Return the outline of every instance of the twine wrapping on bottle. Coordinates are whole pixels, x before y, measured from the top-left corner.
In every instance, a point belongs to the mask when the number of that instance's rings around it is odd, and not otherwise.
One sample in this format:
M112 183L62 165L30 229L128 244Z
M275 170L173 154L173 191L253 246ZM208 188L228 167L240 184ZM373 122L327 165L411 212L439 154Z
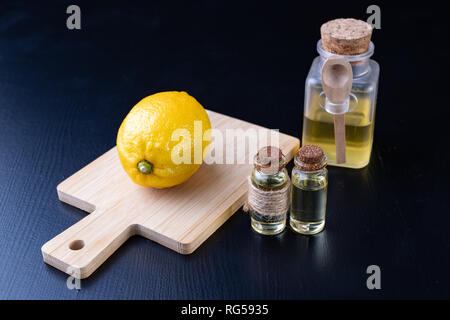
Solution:
M265 215L274 216L282 214L287 212L289 208L289 204L290 200L289 196L290 194L290 180L287 181L283 188L275 190L263 190L256 187L252 182L251 177L249 177L248 180L249 189L248 192L248 197L247 201L244 205L244 211L246 212L251 209L261 214Z

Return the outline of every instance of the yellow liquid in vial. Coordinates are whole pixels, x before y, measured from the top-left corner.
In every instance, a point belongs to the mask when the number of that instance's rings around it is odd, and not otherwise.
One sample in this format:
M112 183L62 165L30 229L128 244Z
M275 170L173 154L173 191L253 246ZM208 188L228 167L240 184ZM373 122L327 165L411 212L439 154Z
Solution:
M358 99L358 105L350 112L345 114L346 157L346 162L342 164L336 164L336 150L334 134L334 116L319 106L319 93L314 91L314 95L311 100L311 106L305 114L303 122L303 130L302 145L310 144L319 145L324 151L328 159L328 164L338 166L353 168L360 168L364 167L369 163L372 146L374 125L373 118L375 117L370 115L371 108L369 99L355 93ZM353 107L350 103L350 109ZM322 105L325 102L321 101Z

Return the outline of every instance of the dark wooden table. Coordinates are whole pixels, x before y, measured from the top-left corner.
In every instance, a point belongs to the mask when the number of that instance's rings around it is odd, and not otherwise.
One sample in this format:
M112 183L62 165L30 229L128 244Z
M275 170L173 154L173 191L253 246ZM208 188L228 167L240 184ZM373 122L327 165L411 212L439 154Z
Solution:
M248 216L240 210L192 255L183 256L143 238L135 237L129 240L89 278L81 282L81 290L67 290L65 274L43 263L40 248L42 244L84 217L85 213L59 201L56 192L57 184L113 146L120 123L132 106L146 95L165 90L186 90L207 108L301 137L304 81L313 58L321 24L331 18L352 16L367 19L366 8L371 3L346 5L320 2L241 2L222 4L206 1L202 3L148 2L146 8L141 2L81 1L82 29L70 31L66 27L68 2L9 1L0 3L0 299L196 299L399 298L449 298L450 276L450 224L448 175L449 149L446 87L441 84L440 64L448 59L448 51L439 46L446 41L440 33L447 24L433 5L422 6L382 4L382 29L376 30L373 38L376 48L374 58L382 65L373 152L370 164L360 171L330 167L326 231L311 237L298 235L289 230L276 237L264 237L251 232ZM377 264L381 269L381 290L368 290L366 267Z

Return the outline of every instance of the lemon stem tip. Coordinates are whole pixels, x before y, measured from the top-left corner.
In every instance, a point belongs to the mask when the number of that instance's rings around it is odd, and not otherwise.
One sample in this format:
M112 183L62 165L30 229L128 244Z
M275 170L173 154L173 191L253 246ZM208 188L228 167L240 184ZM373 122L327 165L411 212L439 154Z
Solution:
M150 174L152 172L152 168L153 168L152 164L146 160L142 160L138 162L137 167L140 172L144 174Z

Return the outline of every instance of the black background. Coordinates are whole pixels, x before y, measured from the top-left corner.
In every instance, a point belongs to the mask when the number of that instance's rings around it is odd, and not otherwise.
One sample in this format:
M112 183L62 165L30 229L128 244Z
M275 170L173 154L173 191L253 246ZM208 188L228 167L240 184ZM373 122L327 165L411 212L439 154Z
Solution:
M254 1L124 1L117 3L110 1L3 1L0 5L0 299L129 299L242 299L449 298L450 239L447 170L449 153L446 89L443 73L448 69L448 22L441 4L428 1L415 6L413 2L386 3L362 1ZM192 255L183 256L141 237L132 237L89 278L82 281L82 290L67 290L65 274L43 263L40 248L47 241L84 217L84 212L59 202L55 188L58 183L114 146L119 125L132 106L148 94L168 90L185 90L209 109L301 137L304 89L304 81L316 51L320 25L330 19L341 17L367 18L366 8L372 3L381 7L381 29L374 32L375 58L381 69L373 152L370 165L360 171L330 167L327 226L324 232L312 237L298 235L289 230L276 237L263 237L251 231L248 216L239 210ZM66 28L66 7L78 3L82 14L82 30L71 31ZM381 267L381 290L368 290L366 269L371 263Z

